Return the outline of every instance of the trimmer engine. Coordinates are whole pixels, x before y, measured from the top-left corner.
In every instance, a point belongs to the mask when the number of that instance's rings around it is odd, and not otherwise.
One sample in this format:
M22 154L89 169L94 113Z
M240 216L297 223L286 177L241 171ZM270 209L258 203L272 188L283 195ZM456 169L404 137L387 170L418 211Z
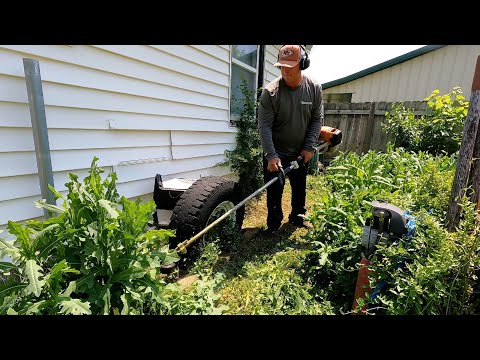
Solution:
M317 153L333 152L336 151L342 140L342 133L339 129L327 126L322 126L320 134L316 148Z

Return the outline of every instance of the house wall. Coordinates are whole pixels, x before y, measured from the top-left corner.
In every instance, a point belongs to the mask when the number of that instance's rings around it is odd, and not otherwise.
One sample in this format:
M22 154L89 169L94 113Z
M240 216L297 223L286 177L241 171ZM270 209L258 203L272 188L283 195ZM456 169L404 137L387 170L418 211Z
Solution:
M267 45L265 53L265 60L264 83L264 87L266 85L277 77L281 75L279 68L273 66L277 61L278 52L281 46L282 45Z
M390 102L407 101L421 101L431 94L432 90L439 89L441 94L445 94L451 92L455 86L460 86L466 98L470 99L472 81L477 58L480 54L480 45L448 45L412 59L347 83L332 87L324 90L324 94L333 93L353 93L351 103L382 101Z
M99 164L106 172L115 171L118 176L117 187L120 194L130 198L139 196L144 200L151 200L155 174L161 174L164 181L175 177L196 178L209 175L232 175L229 169L214 166L225 159L224 152L235 147L236 129L229 125L230 45L121 45L99 46L67 45L0 45L0 229L4 228L8 220L19 221L43 216L43 211L34 207L34 201L41 198L23 64L23 57L39 60L46 113L55 188L64 193L69 171L75 173L82 179L87 175L93 156L99 157ZM281 73L273 66L280 45L266 45L264 81L268 83Z
M23 64L23 57L39 60L45 104L55 188L64 192L69 171L84 179L94 156L100 157L99 163L107 172L114 171L118 174L118 191L123 196L151 198L155 175L160 173L165 180L176 177L197 178L201 176L229 174L230 169L213 167L225 159L224 150L234 149L236 129L229 124L230 45L113 45L95 46L73 45L1 45L0 50L0 227L9 220L17 221L43 216L43 211L34 207L34 201L41 198Z

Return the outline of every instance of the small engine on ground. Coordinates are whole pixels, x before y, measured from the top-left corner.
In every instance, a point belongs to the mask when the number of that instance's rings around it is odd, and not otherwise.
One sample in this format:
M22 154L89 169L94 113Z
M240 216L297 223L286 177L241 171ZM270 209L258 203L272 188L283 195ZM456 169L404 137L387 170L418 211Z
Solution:
M407 239L412 235L415 228L415 223L412 216L398 207L383 201L372 201L372 218L367 218L363 231L363 235L361 243L362 249L362 257L360 261L352 309L353 312L359 305L359 300L365 298L368 293L373 300L387 283L382 281L373 289L370 288L368 276L371 270L369 269L370 261L369 259L376 249L377 244L393 245L401 240L402 238ZM358 314L365 314L368 306L364 305ZM398 266L402 266L401 261Z
M396 206L382 201L372 201L373 210L372 211L372 218L367 218L363 232L362 243L361 243L365 250L364 253L367 258L374 252L375 246L379 243L389 244L389 245L398 240L407 233L407 219L403 210Z

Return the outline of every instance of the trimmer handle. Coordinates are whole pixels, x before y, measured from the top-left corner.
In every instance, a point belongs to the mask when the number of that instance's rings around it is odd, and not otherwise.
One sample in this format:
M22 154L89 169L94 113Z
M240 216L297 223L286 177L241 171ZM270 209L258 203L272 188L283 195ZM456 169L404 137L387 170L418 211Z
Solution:
M279 181L282 185L282 187L285 183L286 174L290 171L294 169L298 169L304 162L304 157L300 155L296 159L296 160L291 162L289 166L285 169L282 168L284 167L279 166L279 170L276 175L277 176Z

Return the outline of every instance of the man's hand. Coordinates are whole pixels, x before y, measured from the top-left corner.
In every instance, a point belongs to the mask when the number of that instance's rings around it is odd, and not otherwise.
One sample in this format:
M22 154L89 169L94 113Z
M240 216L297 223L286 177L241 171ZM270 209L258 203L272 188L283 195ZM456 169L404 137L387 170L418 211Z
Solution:
M279 171L279 167L282 167L281 162L281 160L277 157L273 158L268 161L267 169L271 172L274 172Z
M304 149L301 151L301 155L304 159L305 164L307 162L313 157L314 153L313 151L309 151L309 150Z

